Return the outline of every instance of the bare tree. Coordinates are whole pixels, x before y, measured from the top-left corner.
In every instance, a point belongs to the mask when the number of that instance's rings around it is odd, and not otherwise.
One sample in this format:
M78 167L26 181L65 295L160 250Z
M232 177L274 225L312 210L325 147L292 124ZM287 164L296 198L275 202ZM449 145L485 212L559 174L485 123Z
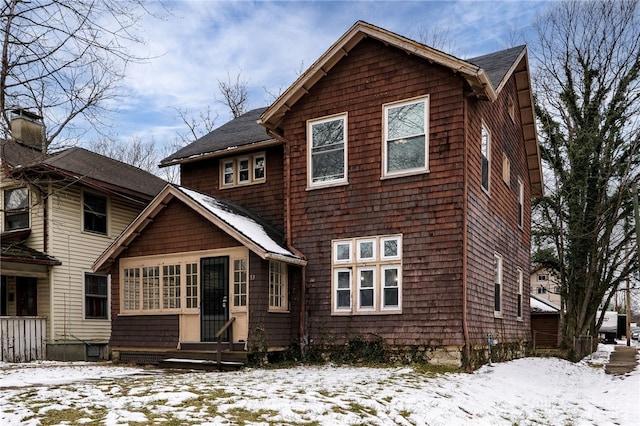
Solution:
M538 245L535 260L557 272L565 313L563 328L564 344L570 347L574 338L583 335L594 335L604 316L596 317L603 298L606 305L621 284L639 269L632 253L635 243L631 225L632 217L631 186L640 180L640 34L640 11L637 0L603 1L572 1L555 4L536 24L539 44L533 51L534 65L538 71L534 81L537 89L536 109L541 131L541 155L547 170L545 196L534 201L535 222L531 231Z
M457 48L456 43L452 42L448 28L443 28L439 26L426 26L422 25L417 28L418 36L418 40L422 43L428 46L448 53L457 52ZM458 51L458 56L460 56Z
M241 80L241 76L242 70L239 70L235 77L235 81L231 80L231 75L227 71L227 82L218 80L218 86L223 99L219 101L227 106L228 106L234 118L236 118L245 113L247 109L248 95L248 82Z
M144 0L76 0L72 1L56 0L5 0L0 6L0 21L2 29L0 68L0 121L5 137L9 130L9 112L15 108L29 109L43 117L46 127L46 140L48 144L63 139L58 144L74 144L90 125L98 130L108 102L117 96L117 90L128 63L141 59L131 53L129 46L143 41L135 32L135 26L144 10L143 5ZM76 125L81 120L85 121L82 126Z
M155 140L144 141L139 137L135 137L129 142L119 141L105 138L97 140L89 144L89 149L94 152L134 166L151 173L158 174L158 165L159 160Z

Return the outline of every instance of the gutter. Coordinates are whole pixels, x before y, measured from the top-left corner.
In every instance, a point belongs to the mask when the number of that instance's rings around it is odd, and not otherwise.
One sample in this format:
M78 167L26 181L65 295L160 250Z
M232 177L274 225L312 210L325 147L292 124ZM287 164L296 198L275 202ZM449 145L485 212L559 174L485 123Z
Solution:
M290 179L291 175L290 152L289 154L290 145L286 139L271 129L267 128L267 133L283 144L284 150L284 165L285 203L285 239L288 249L306 261L306 257L292 245L291 226L291 188ZM300 349L303 360L306 353L306 348L308 341L307 318L307 305L306 301L307 295L306 262L301 265L301 290L300 301L299 324L299 329Z

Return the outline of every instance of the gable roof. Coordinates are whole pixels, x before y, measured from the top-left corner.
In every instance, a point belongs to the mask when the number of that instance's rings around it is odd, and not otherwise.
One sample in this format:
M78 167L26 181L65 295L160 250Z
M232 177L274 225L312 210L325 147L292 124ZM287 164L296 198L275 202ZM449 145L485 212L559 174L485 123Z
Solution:
M247 209L230 202L173 184L168 184L139 215L102 254L95 262L93 266L94 271L102 270L115 261L124 250L142 233L144 229L168 204L172 199L177 199L196 212L263 259L275 260L298 265L306 265L306 260L282 243L283 237L280 233Z
M261 107L250 111L226 123L167 157L160 162L160 167L164 167L187 162L200 160L206 158L229 153L233 150L241 151L245 149L252 149L279 143L268 135L265 128L257 124L261 115L267 107Z
M358 21L317 60L270 106L262 114L259 122L275 135L282 135L280 127L287 113L293 106L302 97L357 45L365 38L371 38L425 60L448 68L457 73L465 80L478 98L494 101L509 78L515 74L518 88L518 102L523 129L532 196L542 195L542 170L536 128L526 46L520 46L466 60L460 59L420 43L362 21Z
M53 174L82 184L100 191L112 193L138 201L148 202L165 186L166 181L150 173L138 168L79 147L74 147L37 159L29 164L14 167L12 171L12 177L17 178L23 175L34 174Z

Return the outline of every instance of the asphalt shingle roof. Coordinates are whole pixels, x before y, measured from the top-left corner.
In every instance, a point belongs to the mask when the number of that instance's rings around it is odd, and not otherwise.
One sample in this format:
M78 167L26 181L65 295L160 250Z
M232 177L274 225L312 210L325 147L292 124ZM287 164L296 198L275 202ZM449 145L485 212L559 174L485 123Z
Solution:
M464 60L483 69L486 73L494 89L498 87L508 72L526 47L525 45L519 46L488 54Z
M248 145L273 139L267 133L266 129L258 124L258 120L267 107L252 110L228 122L204 136L200 138L161 161L160 165L165 166L177 161L182 160L201 155L229 149L236 147Z

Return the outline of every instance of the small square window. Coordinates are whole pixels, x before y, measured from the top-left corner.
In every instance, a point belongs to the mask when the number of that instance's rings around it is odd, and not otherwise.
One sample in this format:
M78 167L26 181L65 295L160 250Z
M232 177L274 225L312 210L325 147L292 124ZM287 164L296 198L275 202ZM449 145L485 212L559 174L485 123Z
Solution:
M399 243L400 239L396 237L392 237L388 238L382 238L381 241L382 248L381 246L382 258L385 259L395 259L400 258L401 254L401 248Z
M357 242L358 252L358 261L375 260L376 256L375 249L376 245L375 240L360 240Z
M351 262L351 242L349 241L347 242L338 242L334 245L335 249L334 258L336 262Z

